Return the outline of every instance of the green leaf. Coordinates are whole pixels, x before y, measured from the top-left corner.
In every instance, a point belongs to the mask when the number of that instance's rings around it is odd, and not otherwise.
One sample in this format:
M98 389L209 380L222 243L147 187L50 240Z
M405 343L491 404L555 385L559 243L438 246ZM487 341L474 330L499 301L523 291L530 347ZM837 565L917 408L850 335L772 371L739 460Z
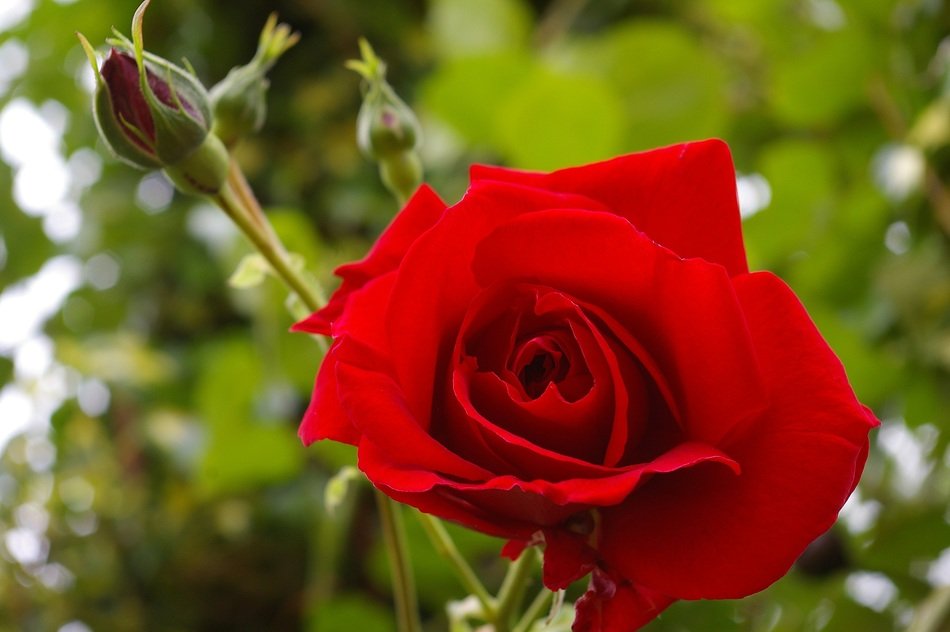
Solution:
M606 79L614 93L622 97L623 113L627 126L622 150L645 149L690 140L722 135L728 115L727 91L725 65L717 59L715 52L702 46L695 35L675 23L658 21L639 20L622 24L594 40L580 41L572 67L590 74L598 74ZM564 93L574 99L577 94Z
M547 170L609 158L620 151L625 129L622 102L603 80L590 76L561 74L541 70L529 76L499 109L496 125L499 147L513 166L521 168Z
M229 277L228 282L231 287L242 289L252 288L262 283L270 271L270 267L265 258L256 252L243 257L234 273Z
M352 482L359 479L361 475L359 470L355 467L351 466L345 466L338 471L327 483L324 494L324 504L327 514L333 516L338 508L343 502L347 495Z
M527 44L532 24L532 17L526 4L520 0L480 0L476 3L469 0L434 0L429 11L429 27L437 52L443 57L454 57L476 55L522 48Z
M268 426L258 423L237 423L230 430L216 429L211 437L209 446L198 472L199 489L209 495L236 492L266 484L279 482L291 479L302 469L305 452L302 445L287 427L274 424Z
M448 124L474 147L496 149L496 107L486 107L484 96L491 93L493 104L504 103L517 88L524 83L534 67L532 60L522 53L509 52L490 55L453 59L444 64L424 81L421 90L423 108Z
M395 632L392 613L379 604L357 595L340 595L322 605L315 610L308 626L308 630L312 632L352 632L357 630L361 632Z
M795 126L807 127L831 124L856 107L865 103L869 76L875 68L876 52L862 30L852 27L832 33L818 34L813 41L785 54L775 56L768 93L774 112L782 122Z
M753 269L774 267L795 253L807 248L815 237L822 214L830 207L834 191L834 165L826 147L810 141L788 140L772 143L761 153L759 170L770 184L772 196L770 205L744 222L743 228L750 264Z
M205 350L195 388L195 403L197 411L209 428L209 445L198 470L198 488L207 495L231 492L292 478L302 468L305 451L296 436L292 426L259 419L254 415L254 403L260 389L266 387L263 368L257 353L246 339L236 338L214 344Z

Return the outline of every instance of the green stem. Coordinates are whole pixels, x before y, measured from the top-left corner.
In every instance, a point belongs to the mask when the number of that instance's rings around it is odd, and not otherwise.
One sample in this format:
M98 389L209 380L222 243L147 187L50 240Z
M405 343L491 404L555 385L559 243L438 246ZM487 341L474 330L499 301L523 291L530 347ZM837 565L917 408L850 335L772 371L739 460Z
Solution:
M228 181L219 193L213 197L214 202L225 212L265 258L277 275L300 300L313 312L325 305L325 298L319 286L291 263L287 252L271 227L239 168L235 162L230 170ZM400 516L399 505L377 490L376 498L392 572L399 632L421 632L414 582L410 568L406 538ZM318 341L326 351L326 341L321 337Z
M946 629L950 622L950 585L934 589L930 596L917 606L915 615L906 632L939 632Z
M514 614L516 613L523 599L528 586L528 581L534 569L537 553L533 547L529 547L522 552L518 560L511 564L498 595L498 604L495 621L495 632L509 632Z
M461 554L440 520L430 515L419 512L417 515L421 524L438 554L450 563L465 588L478 599L482 607L486 620L494 621L496 617L496 605L495 600L486 589L471 567Z
M552 597L555 593L545 588L542 588L512 630L512 632L528 632L535 621L539 619L540 615L547 606Z
M391 570L397 619L397 629L401 632L421 632L421 623L419 618L415 586L408 558L408 549L400 506L376 488L375 493Z
M314 287L291 263L286 252L278 240L267 235L251 217L241 199L228 183L213 199L236 224L268 262L279 277L311 310L317 311L325 302L321 292Z

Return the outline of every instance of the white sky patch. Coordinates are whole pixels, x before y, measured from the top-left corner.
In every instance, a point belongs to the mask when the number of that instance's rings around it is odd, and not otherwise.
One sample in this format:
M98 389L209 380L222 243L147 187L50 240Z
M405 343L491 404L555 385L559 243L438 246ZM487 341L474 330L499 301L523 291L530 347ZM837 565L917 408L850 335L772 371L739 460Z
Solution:
M888 250L897 255L903 255L909 251L911 244L911 234L910 229L907 223L903 221L898 221L889 225L885 233L884 241Z
M884 573L860 571L849 574L846 580L845 588L849 595L857 602L878 612L885 610L897 596L898 591L896 586Z
M63 202L69 190L70 180L65 161L57 153L51 153L37 160L31 160L20 167L17 171L14 183L13 194L14 200L23 211L32 216L42 216Z
M170 182L159 172L153 172L143 177L136 190L136 202L147 214L154 214L164 211L171 203L174 193L174 189Z
M43 218L44 231L51 240L60 243L74 239L79 233L82 217L77 201L81 192L73 181L71 168L61 151L62 137L69 123L69 112L61 103L51 100L45 102L38 108L25 99L19 98L10 102L0 113L0 155L14 170L13 198L18 207L26 214Z
M29 55L28 50L19 40L14 38L7 41L0 46L0 96L6 94L13 82L26 71L29 61Z
M19 527L8 530L4 538L4 543L11 556L22 565L27 566L45 563L49 550L49 542L44 536L31 529Z
M69 158L67 163L70 171L71 178L74 184L79 187L88 187L98 181L101 175L103 164L101 156L95 151L89 148L80 148L73 153Z
M221 255L230 249L233 241L238 235L237 229L234 225L221 210L211 204L199 204L189 211L186 222L188 231L191 236L203 242L212 251L217 255Z
M36 336L29 339L18 346L14 356L14 366L17 379L26 381L38 379L50 369L53 363L53 343L47 336Z
M83 412L90 417L98 417L104 414L108 409L110 403L111 395L107 386L101 381L97 379L90 379L83 382L80 386L77 392L77 402Z
M58 311L67 296L79 287L81 276L81 266L79 260L72 256L62 255L47 261L38 273L30 278L7 288L0 296L0 322L4 323L0 330L0 353L9 354L18 346L37 334L48 319Z
M829 31L836 31L846 26L847 22L846 16L841 6L834 0L807 0L805 6L809 17L813 23L820 28Z
M7 385L0 392L0 418L3 422L0 426L0 453L12 438L31 426L35 416L33 401L25 391L15 385Z
M902 419L885 420L878 433L877 442L893 463L895 477L892 477L892 485L897 493L906 498L912 498L918 493L934 467L934 463L929 457L933 449L938 432L934 427L927 424L921 426L914 431L909 430Z
M106 290L114 287L118 280L120 275L120 267L116 259L107 253L101 252L91 257L86 263L83 270L84 276L88 284L98 290Z
M872 162L872 172L874 180L880 190L890 199L895 202L901 202L922 186L925 172L925 162L924 157L920 150L909 145L899 144L886 144L876 154Z
M3 0L0 4L0 33L12 28L28 17L32 13L34 6L34 0Z
M864 501L861 496L860 490L856 488L842 509L840 515L841 520L850 533L855 534L865 533L873 527L883 507L880 502L872 499Z
M78 236L82 226L82 212L78 204L70 200L66 200L48 209L44 217L43 224L44 232L49 239L56 243L64 243L72 241Z
M927 578L930 583L935 586L950 586L950 547L943 550L939 557L931 564L927 574Z
M60 139L54 126L44 118L36 107L24 98L15 98L0 113L0 153L5 161L12 166L21 167L30 162L41 161L57 149Z
M771 188L765 177L757 173L741 174L737 177L737 192L740 211L742 218L748 218L766 208L771 203L772 193Z

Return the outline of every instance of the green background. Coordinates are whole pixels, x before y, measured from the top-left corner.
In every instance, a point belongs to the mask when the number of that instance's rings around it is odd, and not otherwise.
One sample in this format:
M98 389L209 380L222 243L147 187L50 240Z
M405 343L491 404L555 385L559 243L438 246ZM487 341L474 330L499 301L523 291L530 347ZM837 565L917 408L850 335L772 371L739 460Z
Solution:
M360 256L396 211L373 166L359 155L354 140L360 81L342 62L357 55L356 38L366 35L389 65L391 82L423 120L426 177L449 202L462 195L472 161L546 170L712 135L729 141L739 173L751 267L776 271L792 285L842 360L860 397L882 420L859 491L838 522L782 581L742 601L677 603L647 630L872 631L906 629L926 599L946 601L950 572L950 197L946 180L950 163L950 5L940 0L719 0L705 1L457 0L407 1L283 0L268 3L154 0L144 28L148 48L173 60L186 56L209 86L252 55L259 29L272 9L304 36L271 73L270 112L265 130L239 147L238 156L279 232L329 286L334 265ZM326 632L393 630L388 581L371 495L364 484L332 515L324 510L323 489L332 473L355 458L350 448L327 444L304 449L294 435L320 358L316 344L287 330L292 321L276 281L236 290L226 281L249 248L216 210L112 159L97 137L89 110L92 73L72 32L79 30L99 46L114 25L127 33L136 1L6 0L0 10L0 409L0 630L302 630ZM444 603L465 593L410 519L412 549L428 629L445 629ZM453 528L465 553L493 589L501 578L500 541Z

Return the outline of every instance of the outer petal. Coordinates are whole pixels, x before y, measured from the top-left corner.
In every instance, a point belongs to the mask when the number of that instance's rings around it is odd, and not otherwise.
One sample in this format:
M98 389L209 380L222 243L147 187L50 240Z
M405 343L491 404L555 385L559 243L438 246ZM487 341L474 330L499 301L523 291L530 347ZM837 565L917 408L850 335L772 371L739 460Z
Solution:
M423 184L410 199L402 211L396 215L389 227L382 233L366 257L361 261L337 267L336 274L342 278L341 286L336 290L325 307L294 325L293 330L326 335L331 335L331 325L343 312L352 293L362 287L370 280L396 269L408 249L417 238L436 223L446 209L446 205L428 185Z
M336 367L341 341L337 340L331 345L324 358L317 376L312 396L298 431L299 436L306 446L321 439L329 439L355 445L359 442L360 433L351 423L346 412L340 405L340 400L337 393Z
M348 354L352 357L356 350L366 348L376 354L385 349L387 342L381 320L378 316L388 303L391 287L395 276L392 271L371 279L363 286L353 291L349 298L349 307L332 326L347 333L334 341L321 364L310 403L304 415L298 434L306 445L321 439L331 439L355 445L359 441L360 431L350 422L348 414L342 407L337 382L337 364L343 356ZM341 357L341 347L346 348Z
M733 275L748 271L742 238L734 169L728 145L719 140L709 140L627 155L603 162L543 174L515 171L496 167L474 166L471 171L472 181L495 180L519 183L555 191L580 194L600 201L631 222L655 241L684 257L698 257L723 265Z
M552 193L509 184L489 182L474 184L459 203L447 211L438 224L415 242L401 263L388 314L387 325L398 382L404 386L411 409L421 416L429 416L440 359L449 357L453 340L470 302L479 289L472 274L471 263L478 242L497 226L513 217L550 208L575 208L607 212L606 208L592 200L575 195Z
M651 242L625 219L613 215L567 210L552 210L521 216L500 226L480 243L471 266L479 283L486 286L503 280L531 282L548 285L596 306L620 322L644 347L670 382L687 438L715 445L732 430L761 411L765 403L765 391L747 325L731 283L722 267L699 260L682 260Z
M385 449L382 455L388 465L399 465L439 472L459 480L482 480L490 476L490 472L452 453L430 436L417 418L408 410L401 390L388 375L378 370L368 369L341 358L336 367L338 390L341 408L346 412L351 422L362 434L361 445L368 441ZM358 359L359 364L370 363L385 364L384 360L363 351Z
M600 569L595 569L592 574L588 590L575 604L576 616L571 632L634 632L657 616L675 600L673 598L642 587L635 586Z
M373 482L391 496L427 512L471 526L470 517L506 525L522 524L521 534L505 533L505 537L525 539L536 530L549 527L558 527L566 519L593 506L617 504L628 497L632 491L655 475L668 473L709 463L727 466L721 469L734 475L739 473L738 465L726 455L708 446L697 444L684 444L648 464L627 468L614 474L596 479L588 478L552 482L543 480L525 481L509 475L468 482L438 472L424 465L411 466L393 445L405 449L404 444L378 443L365 434L359 445L360 467ZM421 451L414 449L415 456Z
M771 405L765 413L727 448L743 468L738 478L710 468L685 471L654 479L623 505L603 511L601 551L604 558L627 579L678 598L738 598L762 589L783 575L808 543L832 525L863 467L867 452L867 432L876 422L856 400L842 368L791 291L774 276L762 273L736 279L736 286L771 392Z

